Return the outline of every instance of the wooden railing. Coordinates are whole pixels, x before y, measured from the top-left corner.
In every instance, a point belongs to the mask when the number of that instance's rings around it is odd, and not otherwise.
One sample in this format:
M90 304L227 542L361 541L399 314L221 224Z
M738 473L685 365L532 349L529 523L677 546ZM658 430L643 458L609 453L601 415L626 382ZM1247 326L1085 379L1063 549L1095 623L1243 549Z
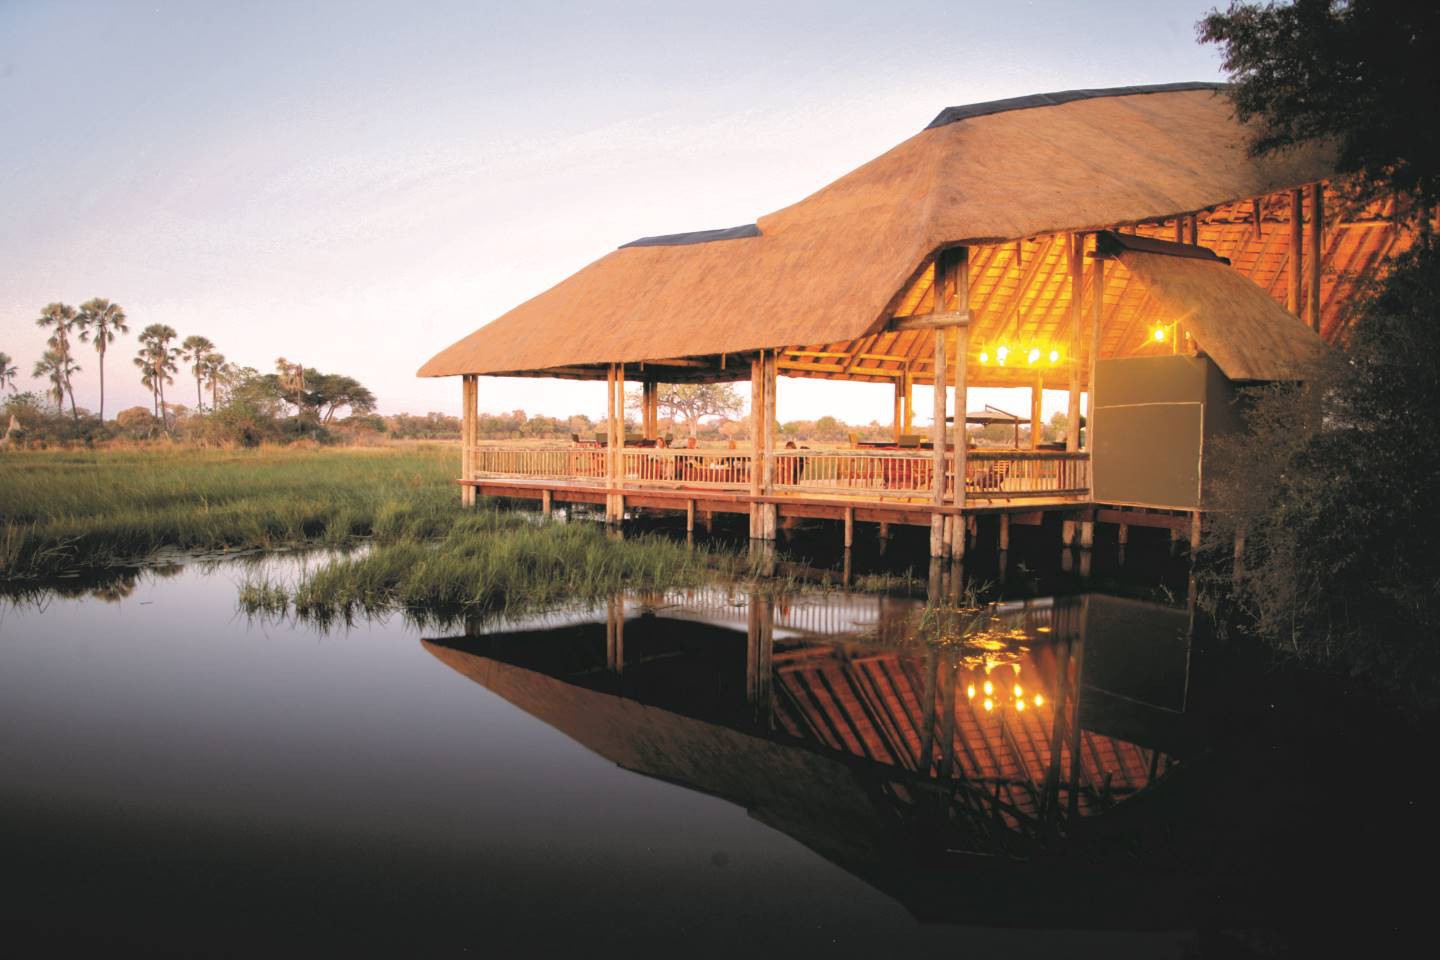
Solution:
M806 449L778 451L775 456L774 486L777 492L906 499L930 496L933 488L934 468L933 455L928 451L851 450Z
M1090 487L1090 458L1087 452L1003 450L971 450L967 452L966 473L967 499L1069 496L1088 494Z
M926 500L933 496L934 458L929 450L804 449L776 451L773 457L774 493L881 499ZM972 449L966 453L966 500L1079 497L1090 493L1090 454L1082 452ZM749 491L754 458L750 452L724 449L625 448L621 453L621 484L625 487ZM471 449L473 479L485 478L606 483L608 451L602 447L478 445ZM946 501L954 502L953 451L946 454Z
M748 490L751 482L752 454L748 451L705 449L627 448L622 453L623 485L628 486Z

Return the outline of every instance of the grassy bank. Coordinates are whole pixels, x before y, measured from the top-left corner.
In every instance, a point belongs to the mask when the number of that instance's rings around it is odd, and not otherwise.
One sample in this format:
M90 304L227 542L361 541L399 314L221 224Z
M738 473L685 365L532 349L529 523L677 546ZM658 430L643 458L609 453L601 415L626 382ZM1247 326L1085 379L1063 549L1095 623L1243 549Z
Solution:
M458 457L453 445L425 444L363 449L270 449L223 451L176 447L172 450L8 452L0 455L0 579L31 579L143 559L162 549L201 551L284 547L305 544L340 545L371 537L385 541L436 536L454 519L457 498L452 482Z

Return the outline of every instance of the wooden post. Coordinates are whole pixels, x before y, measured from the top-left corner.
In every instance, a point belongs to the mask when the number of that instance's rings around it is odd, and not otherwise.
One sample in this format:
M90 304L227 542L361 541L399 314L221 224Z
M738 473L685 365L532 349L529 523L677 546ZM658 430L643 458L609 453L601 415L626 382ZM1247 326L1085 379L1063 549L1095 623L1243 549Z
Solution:
M1118 542L1120 546L1125 546L1128 542L1129 525L1123 522L1118 524Z
M1037 368L1031 396L1031 443L1032 449L1038 449L1043 438L1042 408L1043 392L1043 372Z
M854 539L854 508L850 506L844 508L844 547L847 551L852 548Z
M463 375L462 380L462 432L461 436L462 450L461 479L466 482L475 479L474 458L474 448L477 426L477 378L473 375ZM462 507L471 507L476 503L475 488L467 482L461 486L461 497Z
M693 533L695 525L695 520L696 504L694 499L688 499L686 505L686 529L687 533Z
M1067 417L1066 451L1079 451L1080 407L1080 370L1082 314L1084 234L1072 234L1070 240L1070 295L1071 332L1069 354L1069 389Z
M1105 281L1104 260L1097 257L1093 262L1092 275L1092 314L1090 344L1088 352L1087 405L1085 437L1085 449L1093 454L1094 442L1096 398L1096 375L1101 343ZM1093 487L1094 462L1092 458L1091 467L1091 482Z
M622 382L622 368L612 363L607 368L607 449L606 464L607 472L606 523L615 523L620 519L616 501L621 461L619 449L623 441L623 426L619 420L623 410L617 412L617 398Z
M1192 213L1188 218L1189 241L1190 245L1198 245L1198 216Z
M1174 242L1179 244L1184 242L1184 217L1177 216L1174 223Z
M1312 202L1310 231L1309 284L1308 294L1309 308L1309 321L1312 328L1317 334L1321 332L1321 272L1324 248L1324 183L1317 182L1312 187Z
M894 385L894 410L893 429L894 441L898 447L904 428L904 388L901 379L897 379Z
M962 513L966 505L965 481L968 468L968 434L966 420L968 408L969 323L955 327L954 383L955 391L952 467L953 481L953 502L959 511L951 518L948 545L949 556L958 559L964 557L966 542ZM968 265L968 248L962 248L952 267L955 303L950 308L955 312L969 313L970 279Z
M553 494L551 490L547 489L542 491L542 499L541 506L542 514L548 517L551 515L553 507Z
M774 426L776 419L778 375L777 354L772 350L766 350L762 356L762 371L764 375L764 387L765 399L763 412L762 483L762 493L768 497L774 496L775 467ZM761 504L762 539L773 540L776 536L777 505L773 503Z
M1191 515L1190 538L1190 547L1192 558L1200 550L1202 539L1202 515L1200 511L1194 511Z
M914 413L913 391L914 381L913 374L908 364L902 376L902 380L904 392L903 403L903 411L904 433L914 433L913 423Z
M999 514L999 550L1002 552L1007 551L1009 546L1009 514L1003 512Z
M946 334L944 328L934 331L934 379L933 420L931 433L933 482L932 489L932 501L937 510L931 517L931 557L944 557L944 516L938 509L944 505L945 497L946 435L947 381L946 372L947 350Z
M1301 316L1303 240L1303 194L1301 189L1291 190L1291 231L1289 255L1289 287L1286 307L1297 316Z

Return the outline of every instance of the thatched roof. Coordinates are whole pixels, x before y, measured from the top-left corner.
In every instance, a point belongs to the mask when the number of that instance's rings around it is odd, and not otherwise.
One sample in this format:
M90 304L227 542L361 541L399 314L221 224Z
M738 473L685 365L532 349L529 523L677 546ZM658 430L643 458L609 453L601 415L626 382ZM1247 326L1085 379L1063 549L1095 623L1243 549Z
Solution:
M992 244L1066 230L1091 230L1187 213L1324 179L1334 171L1329 149L1318 146L1260 159L1246 154L1246 131L1234 118L1230 104L1213 84L1081 92L947 110L930 127L799 203L759 219L756 227L645 240L616 250L436 355L418 371L423 376L556 372L604 376L587 365L741 353L758 349L847 342L879 332L912 294L924 298L923 277L936 250L954 244Z
M1099 252L1117 259L1146 286L1167 322L1179 322L1230 380L1279 381L1304 378L1308 365L1327 349L1324 341L1299 319L1281 307L1259 287L1206 248L1104 232L1099 235Z

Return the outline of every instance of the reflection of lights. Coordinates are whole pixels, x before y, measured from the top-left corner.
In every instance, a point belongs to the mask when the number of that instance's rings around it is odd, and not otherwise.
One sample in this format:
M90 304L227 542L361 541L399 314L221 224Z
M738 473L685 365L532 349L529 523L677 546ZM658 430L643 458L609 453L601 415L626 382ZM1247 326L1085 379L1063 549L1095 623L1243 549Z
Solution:
M993 695L994 691L993 683L987 679L983 685L983 689L987 697Z
M967 698L973 700L976 694L976 688L973 683L968 685L967 690Z
M1038 707L1042 706L1044 702L1044 699L1042 695L1037 693L1033 698L1034 705Z
M1021 698L1023 695L1023 691L1021 685L1017 684L1013 687L1015 698Z
M992 711L994 707L993 700L987 697L983 702L983 708L987 713Z
M1016 704L1016 708L1017 712L1023 712L1026 708L1026 703L1022 700L1017 700Z

